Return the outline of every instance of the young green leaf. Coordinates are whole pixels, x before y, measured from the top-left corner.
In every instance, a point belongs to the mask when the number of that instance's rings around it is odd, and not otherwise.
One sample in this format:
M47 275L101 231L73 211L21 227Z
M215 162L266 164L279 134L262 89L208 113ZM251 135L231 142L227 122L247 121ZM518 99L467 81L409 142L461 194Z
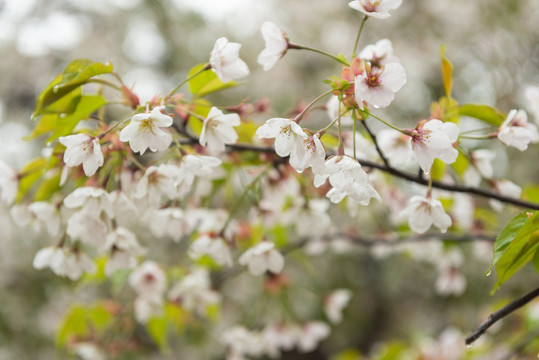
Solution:
M487 105L483 104L464 104L459 107L459 111L460 115L469 116L475 118L492 125L499 126L502 124L506 117L506 114L499 110Z
M194 96L200 97L231 87L237 86L239 83L232 81L225 83L222 82L212 70L208 70L199 74L189 81L189 89ZM207 64L200 64L193 67L189 72L188 76L190 76L201 70Z
M453 67L450 61L446 58L445 53L445 45L442 45L441 50L442 70L442 74L445 94L449 99L451 96L452 89L453 83L452 73L453 71Z

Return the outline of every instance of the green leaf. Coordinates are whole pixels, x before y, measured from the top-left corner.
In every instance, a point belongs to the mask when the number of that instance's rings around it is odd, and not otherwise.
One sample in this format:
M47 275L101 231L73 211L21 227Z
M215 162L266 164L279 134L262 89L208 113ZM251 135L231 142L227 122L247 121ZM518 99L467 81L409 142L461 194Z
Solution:
M82 338L88 335L93 330L102 331L110 327L114 320L114 318L103 302L99 302L89 306L75 305L71 307L64 319L57 334L56 341L57 345L64 346L68 344L71 339L76 338Z
M42 181L36 190L34 197L34 201L45 201L50 199L56 192L60 190L60 184L61 174L59 173L55 175Z
M527 211L522 211L522 212L509 221L509 222L502 230L498 236L494 244L493 254L493 258L488 272L490 272L492 268L498 261L505 252L510 244L524 225L528 220Z
M440 113L440 119L444 122L452 122L458 124L460 120L459 107L457 101L450 97L445 96L440 99L439 103L441 115Z
M534 255L532 262L535 268L537 273L539 273L539 250L537 250Z
M349 62L344 54L340 53L337 56L337 60L338 58L340 62L345 65L349 65Z
M87 119L90 115L101 107L106 104L106 99L99 95L80 95L75 111L70 114L54 114L54 113L42 115L33 131L25 140L30 140L47 133L53 132L47 142L51 142L59 137L69 135L80 121Z
M459 107L459 111L460 115L472 117L483 121L491 125L500 126L506 118L506 114L499 110L492 107L488 105L482 104L464 104Z
M225 83L222 82L212 70L207 70L202 72L189 81L189 89L193 95L200 97L228 88L233 87L239 85L238 83L233 81ZM205 63L194 66L189 72L188 76L191 76L200 71L208 64Z
M459 151L459 152L458 156L456 160L451 166L459 176L463 177L464 174L469 165L469 161L465 155Z
M18 192L17 197L17 201L20 201L24 196L36 182L40 179L44 172L48 162L46 158L40 157L35 159L30 162L22 169L20 173L23 174L19 182Z
M442 45L441 49L442 71L442 75L444 87L444 90L447 97L450 98L451 96L452 89L453 83L452 72L453 74L453 67L450 61L446 58L445 53L445 45Z
M503 253L498 259L496 265L498 280L493 289L492 293L496 291L502 284L510 278L523 266L533 258L539 246L539 211L532 214L523 212L527 219L516 235L508 245ZM517 223L521 223L523 219L518 220L513 225ZM522 213L517 216L517 218L523 214Z
M444 177L446 172L447 166L444 162L439 159L435 159L431 168L430 172L432 179L436 181L440 181Z
M158 318L153 317L147 324L147 330L149 335L159 348L162 352L167 352L168 348L168 327L166 315Z
M55 109L54 112L58 112L64 108L65 113L69 113L69 107L65 105L75 106L72 102L76 102L76 96L71 96L71 98L58 103L57 102L76 89L85 84L93 77L99 75L113 72L113 67L111 63L104 64L87 59L76 59L69 64L65 69L62 74L58 75L43 91L38 97L34 113L31 117L35 118L44 112L52 105Z

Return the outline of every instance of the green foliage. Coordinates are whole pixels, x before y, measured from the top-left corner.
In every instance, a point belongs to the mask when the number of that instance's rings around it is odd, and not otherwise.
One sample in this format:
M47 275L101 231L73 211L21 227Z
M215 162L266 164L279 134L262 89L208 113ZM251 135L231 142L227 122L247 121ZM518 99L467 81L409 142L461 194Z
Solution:
M206 70L197 75L189 81L189 89L194 96L201 97L228 88L237 86L239 83L232 81L225 83L222 82L212 70ZM192 76L203 69L207 64L203 63L195 66L190 70L188 76Z
M156 344L162 352L166 353L169 351L168 334L168 328L167 315L162 315L164 316L152 318L147 325L147 329L148 333L152 339Z
M36 103L35 111L32 116L34 119L43 114L51 112L56 113L70 114L75 111L76 105L78 103L77 96L77 91L80 96L80 87L88 82L95 76L113 72L113 67L111 63L104 64L86 59L76 59L69 64L62 73L57 76L43 91L39 96ZM69 93L76 91L73 95Z
M84 337L88 335L93 331L103 331L113 324L114 317L107 308L104 302L99 302L89 306L77 305L71 307L64 319L62 324L58 330L56 342L58 346L65 346L69 343L70 339Z
M502 231L496 240L494 247L494 253L491 267L496 265L498 279L492 291L493 294L499 287L516 273L520 268L533 259L539 246L539 212L532 213L523 211L510 221Z
M17 197L17 201L20 201L30 189L41 177L46 169L48 163L47 159L43 157L39 157L29 162L26 166L22 168L20 172L22 176L19 182L19 185Z
M460 106L458 110L460 115L473 117L491 125L500 126L506 118L506 114L499 110L490 106L483 104L465 104Z
M48 140L50 142L62 136L65 136L71 134L76 126L81 120L86 119L94 112L106 104L106 100L101 95L77 95L77 102L76 107L73 112L67 115L63 113L50 113L40 116L39 120L33 132L25 139L28 140L33 139L44 134L52 132ZM80 89L74 92L80 92Z

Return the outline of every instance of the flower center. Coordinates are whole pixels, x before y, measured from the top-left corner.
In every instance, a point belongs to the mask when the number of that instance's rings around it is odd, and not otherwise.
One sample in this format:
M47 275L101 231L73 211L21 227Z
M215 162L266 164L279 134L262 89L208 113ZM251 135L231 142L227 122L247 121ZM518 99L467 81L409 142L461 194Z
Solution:
M141 132L148 133L153 133L153 120L150 118L140 121L139 128L140 133Z
M370 12L376 12L376 10L379 4L379 2L378 0L372 1L374 0L362 0L361 3L365 11Z
M382 69L380 69L374 68L366 73L365 80L366 84L371 88L375 87L380 86L381 82L380 76L382 73Z

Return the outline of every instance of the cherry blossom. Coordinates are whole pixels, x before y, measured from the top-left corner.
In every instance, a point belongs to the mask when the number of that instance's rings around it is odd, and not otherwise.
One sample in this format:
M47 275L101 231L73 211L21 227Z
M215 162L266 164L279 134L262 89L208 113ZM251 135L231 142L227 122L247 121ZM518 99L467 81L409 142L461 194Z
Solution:
M249 272L256 276L262 275L267 271L269 271L276 274L281 272L284 267L284 257L275 247L274 243L266 241L263 241L249 249L240 256L239 261L240 265L248 266Z
M223 161L216 157L201 155L190 154L183 157L176 179L176 185L178 188L178 196L182 196L191 190L195 177L211 178L219 175L219 167Z
M363 171L358 161L349 156L344 155L332 156L326 160L324 174L315 176L315 186L320 187L329 177L329 181L333 188L325 195L334 203L338 203L343 200L346 195L363 205L368 205L372 197L381 201L380 195L378 193L370 183L368 175Z
M288 38L286 33L280 29L277 25L272 22L266 21L261 25L261 32L265 42L265 48L259 55L257 60L259 64L263 66L264 71L270 70L280 58L284 56L288 49Z
M89 186L85 187L80 187L76 189L67 196L65 198L63 202L65 207L72 209L80 208L85 212L89 213L95 216L99 215L103 210L109 217L113 217L112 205L109 193L102 189L96 187Z
M159 297L148 297L140 296L135 299L134 304L134 309L135 317L140 323L145 324L153 318L161 315L163 311L163 299Z
M33 202L27 206L20 205L16 205L11 208L10 213L15 223L19 226L26 226L33 222L35 231L40 231L42 227L45 227L50 236L54 236L58 233L60 226L61 219L57 207L47 202L41 201L37 202Z
M168 148L172 141L171 135L162 129L172 125L173 121L172 117L166 115L161 112L165 106L156 107L149 113L145 113L137 114L132 117L130 122L120 133L120 140L123 142L128 142L132 150L143 155L148 148L153 152L162 151Z
M425 233L433 224L445 233L452 223L451 217L445 212L442 203L438 200L431 197L425 197L416 195L411 198L408 206L401 214L407 217L409 225L411 230L417 233Z
M352 292L347 289L337 289L330 294L325 298L324 305L324 310L327 317L331 323L336 324L340 323L342 320L342 313L343 309L347 306L349 302L352 297Z
M400 90L405 83L407 78L404 68L400 63L392 62L381 66L380 68L376 67L371 67L368 62L365 65L365 71L355 78L355 97L360 109L364 110L364 102L368 104L372 105L376 108L383 108L389 106L395 97L395 93Z
M392 42L388 39L380 39L376 44L372 44L368 45L359 53L358 57L366 61L370 62L371 66L381 67L381 66L386 64L395 62L400 63L399 59L393 53L393 49Z
M275 151L279 156L284 157L291 155L292 152L296 152L298 147L303 147L303 140L308 137L308 136L298 124L290 119L280 118L273 118L266 121L266 123L257 129L256 133L259 138L275 138Z
M500 141L505 144L516 148L521 151L527 150L529 144L539 142L539 133L536 125L528 122L527 115L523 110L512 109L498 130L497 136Z
M527 86L524 92L524 96L526 100L527 106L531 112L533 117L535 118L535 122L539 125L539 86Z
M74 167L79 165L82 163L84 172L86 176L93 176L99 167L103 165L104 160L99 141L99 139L90 136L86 134L76 134L58 138L59 142L66 147L64 154L64 162L67 167Z
M53 272L59 276L66 277L74 281L79 279L83 273L94 273L96 269L94 264L90 258L84 253L79 250L73 251L67 249L63 247L54 246L40 249L36 254L33 261L34 268L40 270L49 267Z
M261 353L261 347L259 346L260 340L258 336L255 332L252 332L242 326L237 326L224 330L221 336L223 342L228 348L227 360L242 360L247 359L243 356L251 356L258 357Z
M216 152L221 152L225 150L225 144L234 144L237 140L238 136L232 127L240 125L240 118L238 114L225 114L216 107L212 107L208 115L204 121L199 140L199 142L202 146L206 146Z
M105 360L106 358L104 353L96 344L89 342L79 342L72 346L74 351L82 360Z
M379 155L372 141L368 139L363 134L358 131L355 132L351 131L346 131L342 133L345 155L354 157L354 137L355 139L355 145L356 149L355 154L357 158L367 159L370 160L375 161L379 159Z
M326 152L321 142L318 133L304 138L302 143L297 143L296 151L292 151L290 155L290 165L296 169L300 173L310 166L315 174L320 173L324 170L324 165Z
M378 145L390 163L396 166L404 166L409 163L412 158L414 157L410 137L397 131L390 129L384 129L377 134Z
M158 166L151 166L146 170L144 175L140 180L136 187L134 195L135 198L140 199L146 197L152 206L158 206L162 196L166 196L169 199L174 199L177 195L177 190L176 185L180 170L177 166L169 164L162 164Z
M505 196L517 199L521 196L522 192L522 188L516 184L508 180L496 180L491 183L494 191L499 194ZM490 199L489 202L490 206L496 211L501 212L503 209L503 203L499 201L494 199Z
M150 260L147 260L139 266L129 275L128 282L131 287L135 290L139 297L142 297L148 299L159 299L164 293L166 289L166 275L162 268L156 263Z
M460 296L466 290L466 279L459 270L464 262L464 258L461 251L457 249L452 249L444 254L440 261L437 262L439 274L435 284L435 288L437 293L444 296L451 295Z
M203 234L196 239L191 245L188 251L188 255L193 259L198 259L205 255L210 256L218 265L227 266L232 266L232 257L228 246L222 237Z
M486 149L479 149L471 152L469 157L471 164L466 170L464 174L464 181L466 185L473 186L479 186L481 180L481 176L487 178L491 178L494 172L493 167L491 162L495 159L496 155L493 151Z
M329 99L327 103L326 102L327 113L331 121L337 119L339 115L339 110L341 110L341 117L340 121L343 126L352 125L354 120L351 116L342 114L344 107L340 107L340 102L338 96L332 95Z
M185 215L181 209L177 208L166 208L154 210L151 214L149 221L149 228L153 235L160 237L169 236L177 242L186 234L190 231L190 228Z
M249 70L246 63L238 57L241 46L239 43L229 42L227 38L222 37L217 40L211 53L209 62L213 71L215 72L221 81L225 83L234 80L242 78L249 74Z
M121 269L132 269L136 267L137 263L136 256L144 255L145 251L139 244L134 233L123 227L118 227L107 235L105 243L100 251L108 253L109 257L105 269L105 273L108 277L110 275L115 271Z
M330 335L331 331L330 327L326 323L319 321L315 321L304 324L301 328L300 333L298 337L298 341L297 346L299 352L304 353L310 352L314 350L318 347L319 342L325 339Z
M8 165L4 161L0 160L0 188L1 198L7 205L11 205L15 200L17 194L19 178L17 173Z
M412 146L415 156L419 163L421 168L425 173L429 173L435 158L438 158L445 163L448 164L455 162L459 152L453 147L453 143L457 141L459 134L459 130L456 124L449 122L443 122L437 119L428 120L424 120L419 123L415 129L408 131L408 135L412 137Z
M350 7L363 13L367 16L371 16L376 18L383 19L390 17L389 10L393 10L398 8L401 4L403 0L354 0L349 3Z
M220 303L221 297L219 293L211 289L211 283L209 271L205 268L196 268L196 269L182 278L179 282L175 284L167 294L167 298L172 301L180 301L183 308L190 311L195 310L200 314L205 314L208 306Z
M79 240L88 245L99 247L103 245L106 239L106 236L108 229L106 225L97 213L81 210L71 215L67 222L66 234L75 240Z

